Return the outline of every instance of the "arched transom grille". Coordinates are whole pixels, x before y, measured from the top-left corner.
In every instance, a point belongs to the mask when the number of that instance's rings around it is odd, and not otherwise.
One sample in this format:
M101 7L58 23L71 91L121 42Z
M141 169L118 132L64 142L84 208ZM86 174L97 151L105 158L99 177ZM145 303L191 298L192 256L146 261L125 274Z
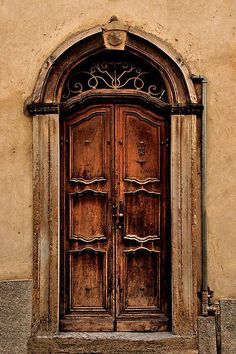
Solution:
M141 91L166 103L168 102L168 98L165 84L160 74L150 65L145 64L132 58L121 58L125 60L115 60L115 58L108 60L100 57L100 58L95 59L86 65L80 65L76 67L67 78L64 85L62 97L63 101L89 90L104 89L117 90L121 89L126 90L132 90Z

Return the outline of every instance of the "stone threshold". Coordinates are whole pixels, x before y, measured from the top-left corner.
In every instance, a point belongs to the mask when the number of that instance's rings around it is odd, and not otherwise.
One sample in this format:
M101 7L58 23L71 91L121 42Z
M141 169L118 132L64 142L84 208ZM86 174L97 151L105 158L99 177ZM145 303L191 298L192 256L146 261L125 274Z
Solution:
M87 353L138 353L180 354L198 354L197 338L194 336L182 336L174 335L169 332L144 333L136 332L110 332L92 333L82 332L78 333L64 332L53 336L38 336L30 338L29 343L29 349L28 353L35 354L44 354L48 353L53 354L59 354L64 353L68 354Z

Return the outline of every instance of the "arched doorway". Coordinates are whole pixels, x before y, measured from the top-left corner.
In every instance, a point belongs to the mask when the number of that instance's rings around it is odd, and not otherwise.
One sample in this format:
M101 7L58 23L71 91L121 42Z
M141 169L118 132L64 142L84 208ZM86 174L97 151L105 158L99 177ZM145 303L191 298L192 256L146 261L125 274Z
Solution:
M105 311L110 301L109 309L113 309L111 329L130 330L171 330L176 334L194 334L199 305L197 294L199 289L201 264L200 217L200 178L198 173L200 150L198 143L197 119L202 107L198 104L191 76L179 57L159 40L131 27L124 26L116 20L105 27L99 27L70 39L56 50L43 67L30 102L26 106L28 113L33 115L34 139L34 281L32 334L56 334L59 329L59 279L63 279L61 294L67 292L71 297L61 311L61 319L68 310L70 303L80 310L78 305ZM145 84L134 88L129 86L125 90L95 86L96 79L90 80L89 88L84 91L77 85L73 96L67 97L66 85L76 69L85 65L88 69L94 58L105 53L108 59L124 55L128 62L135 57L135 62L149 69L152 79L155 73L166 88L167 95L157 90L158 96L151 95ZM78 131L80 136L84 136L82 152L71 171L69 170L67 157L67 171L71 172L67 187L67 198L78 214L85 215L89 221L91 209L96 211L97 223L81 223L71 214L71 229L67 223L64 228L59 210L70 210L59 203L60 187L60 159L59 146L65 146L70 140L60 134L60 122L64 121L67 132ZM64 254L63 243L59 243L60 233L64 235L67 228L67 242L71 274L77 269L90 268L98 270L89 273L96 281L88 281L82 289L77 284L87 270L72 277L64 267L67 262L61 261L59 254ZM101 147L102 136L93 136L95 127L89 128L89 124L102 125L102 121L111 122L112 135L103 139L107 148ZM158 239L158 224L153 208L161 210L163 228L170 231L164 232L165 246ZM159 161L150 155L151 166L144 157L148 153L153 153L158 138L165 151ZM108 166L116 177L106 182L107 178L99 173L104 166ZM118 161L123 155L131 159L128 165L128 175L122 175L123 164ZM114 146L117 142L121 153L110 158L107 146ZM157 164L164 172L162 181L170 179L170 183L163 183L165 190L159 189L160 185ZM135 145L125 145L120 133L127 131ZM77 321L71 328L61 323L65 330L88 330ZM97 155L85 155L92 140L97 146ZM138 328L128 321L128 317L143 318L142 326ZM93 305L85 296L86 292L95 292L95 287L89 283L97 283ZM167 223L169 207L163 208L159 192L170 206L171 221ZM96 168L84 169L90 157L96 158ZM108 232L119 245L108 246ZM158 262L165 264L160 255L166 253L167 266L157 267ZM112 268L112 276L103 276L107 266ZM119 277L116 264L124 270L130 268ZM79 304L73 297L73 288L80 296ZM121 193L122 198L109 198L114 192ZM131 285L127 285L127 274L132 275ZM111 217L113 211L114 219L104 224L104 219ZM141 233L137 226L139 220L145 232ZM105 159L99 158L99 148L104 153ZM118 262L120 249L123 253L122 262ZM79 147L82 142L75 137L75 143ZM132 218L127 211L127 206L132 209ZM117 292L122 283L123 294ZM137 205L148 206L137 210ZM122 130L127 119L130 123ZM114 249L117 259L113 261ZM145 271L140 278L140 269ZM149 131L148 137L141 135ZM102 166L104 159L109 163ZM121 188L115 183L120 180ZM171 263L170 273L166 270ZM126 328L122 321L129 323ZM109 203L104 203L108 195ZM168 252L168 239L171 244ZM164 287L159 291L158 284ZM103 288L99 287L101 283L105 283ZM118 321L120 312L123 317ZM151 323L152 315L156 320ZM86 131L92 131L88 137ZM106 125L103 130L107 134ZM62 265L59 273L60 261Z
M61 293L60 330L96 331L146 331L169 330L171 313L170 256L170 234L169 179L170 113L168 107L168 92L164 80L158 71L135 56L127 53L110 51L100 53L74 67L65 81L62 92L62 97L67 106L61 114ZM141 97L145 97L149 105L142 103ZM90 98L96 92L96 99Z

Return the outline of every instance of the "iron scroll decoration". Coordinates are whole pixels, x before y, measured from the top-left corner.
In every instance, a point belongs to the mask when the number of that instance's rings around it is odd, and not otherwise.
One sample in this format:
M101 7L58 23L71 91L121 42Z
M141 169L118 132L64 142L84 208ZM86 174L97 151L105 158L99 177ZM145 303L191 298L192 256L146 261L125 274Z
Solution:
M151 68L135 62L129 61L98 61L92 62L89 66L83 67L77 66L67 78L64 85L62 97L62 100L65 101L86 91L100 89L112 89L116 90L123 89L129 89L144 92L152 97L156 97L164 103L168 103L168 99L167 92L164 81L159 73Z

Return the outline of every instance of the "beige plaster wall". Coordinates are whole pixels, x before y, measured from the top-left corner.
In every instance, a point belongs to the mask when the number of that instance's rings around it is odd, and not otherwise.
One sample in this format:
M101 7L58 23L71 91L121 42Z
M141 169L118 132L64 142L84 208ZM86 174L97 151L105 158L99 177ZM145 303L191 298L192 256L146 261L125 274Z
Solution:
M1 37L0 68L1 72L0 109L1 114L0 153L1 162L0 183L1 206L0 213L0 279L8 279L31 278L32 269L32 121L22 113L24 100L31 94L40 68L44 61L57 46L70 35L108 21L111 15L117 15L120 20L154 34L160 37L181 54L193 73L205 75L209 81L208 106L208 188L207 201L209 232L209 284L216 292L216 297L236 297L235 269L236 265L236 201L236 142L235 138L236 128L234 101L236 93L236 0L200 0L196 1L184 0L52 0L0 0L1 16L0 22Z

